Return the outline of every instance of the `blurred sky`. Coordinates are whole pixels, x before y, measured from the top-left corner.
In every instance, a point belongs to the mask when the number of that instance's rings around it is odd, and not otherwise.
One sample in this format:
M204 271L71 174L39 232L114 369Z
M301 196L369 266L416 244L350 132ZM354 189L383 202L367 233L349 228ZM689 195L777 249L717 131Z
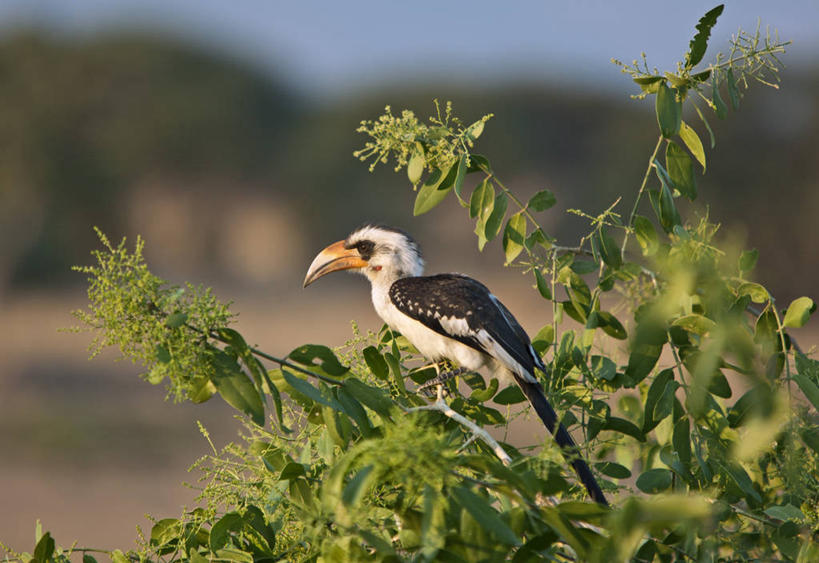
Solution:
M686 50L698 18L717 4L714 0L695 0L687 2L590 0L563 2L526 0L494 1L468 1L416 0L412 2L358 1L341 2L249 0L227 2L220 0L3 0L0 4L0 29L5 33L27 26L74 34L90 34L127 28L169 33L234 55L258 68L274 72L308 95L328 101L363 88L403 79L410 84L415 74L453 76L461 81L480 80L500 81L519 76L535 80L601 84L601 89L620 82L610 59L614 57L629 62L638 57L642 49L650 49L649 64L670 70L678 56ZM789 66L812 62L819 49L819 0L744 0L729 2L714 31L711 53L726 49L725 39L738 29L755 30L758 20L779 30L780 37L795 41L787 57Z

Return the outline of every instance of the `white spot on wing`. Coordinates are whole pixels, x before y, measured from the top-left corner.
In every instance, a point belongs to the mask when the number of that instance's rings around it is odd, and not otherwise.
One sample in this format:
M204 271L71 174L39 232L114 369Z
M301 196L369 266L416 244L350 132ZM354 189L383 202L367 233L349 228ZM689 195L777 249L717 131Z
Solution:
M448 333L453 335L462 336L470 335L471 333L466 319L444 316L439 319L442 328Z

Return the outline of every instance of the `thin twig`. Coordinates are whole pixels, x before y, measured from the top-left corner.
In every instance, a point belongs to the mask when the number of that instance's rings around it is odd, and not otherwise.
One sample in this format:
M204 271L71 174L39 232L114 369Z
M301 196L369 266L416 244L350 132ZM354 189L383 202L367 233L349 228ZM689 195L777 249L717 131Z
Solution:
M437 401L429 405L411 408L401 408L408 413L422 411L437 411L454 420L471 431L473 435L478 437L488 445L502 462L507 466L511 464L512 459L492 436L488 432L454 410L443 400L442 393L442 387L439 386Z
M646 171L635 201L626 223L626 229L621 250L622 254L625 252L630 233L632 229L632 223L636 214L641 199L647 185L650 174L655 165L654 163L663 141L664 137L660 135L653 152L650 157Z

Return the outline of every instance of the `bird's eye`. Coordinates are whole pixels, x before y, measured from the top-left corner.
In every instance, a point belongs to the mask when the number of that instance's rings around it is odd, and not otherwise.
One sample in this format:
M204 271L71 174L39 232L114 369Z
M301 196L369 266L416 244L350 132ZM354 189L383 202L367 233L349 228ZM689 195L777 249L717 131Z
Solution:
M357 242L355 246L361 256L364 260L368 260L372 256L374 249L374 242L367 240L364 240Z

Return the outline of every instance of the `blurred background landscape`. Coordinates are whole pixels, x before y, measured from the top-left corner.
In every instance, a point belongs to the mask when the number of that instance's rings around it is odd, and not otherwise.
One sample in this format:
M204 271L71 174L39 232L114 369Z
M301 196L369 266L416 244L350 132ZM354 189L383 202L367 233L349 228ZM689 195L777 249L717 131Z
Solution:
M350 319L367 331L379 328L364 281L347 275L302 291L302 277L316 251L367 220L381 221L408 229L425 246L429 271L459 271L486 279L532 333L548 320L548 312L516 270L504 269L498 241L479 254L468 215L452 200L419 219L411 217L414 195L404 176L381 164L373 173L351 156L366 140L354 131L362 119L376 118L387 104L425 116L433 113L432 99L450 100L467 123L494 112L477 147L508 185L525 196L547 187L557 195L558 205L543 216L549 232L566 243L583 230L585 221L564 211L576 207L596 214L623 193L622 214L632 202L657 133L652 103L629 99L638 90L608 59L632 60L647 50L650 64L669 69L684 54L697 20L714 2L694 2L675 8L640 1L624 7L601 2L517 2L508 7L482 2L329 5L308 1L295 6L259 1L241 3L82 0L76 2L8 1L0 5L0 541L18 549L31 549L36 518L63 544L132 548L136 523L149 530L146 512L158 518L176 516L197 494L181 483L197 481L187 466L210 450L194 423L201 419L219 447L237 436L232 411L217 399L200 406L163 402L164 391L139 380L140 367L116 361L115 351L88 362L89 335L57 332L74 324L70 311L85 306L84 280L70 266L90 263L90 252L98 247L93 225L113 239L145 237L148 265L165 280L208 285L239 314L237 327L251 342L279 356L308 341L338 346L351 336ZM779 91L754 85L728 120L709 119L717 139L694 208L722 224L725 234L761 251L756 275L785 306L794 296L815 294L819 281L819 65L819 5L809 0L783 3L730 2L713 32L707 62L739 27L753 31L758 17L792 41ZM707 135L697 118L688 118L704 139Z

